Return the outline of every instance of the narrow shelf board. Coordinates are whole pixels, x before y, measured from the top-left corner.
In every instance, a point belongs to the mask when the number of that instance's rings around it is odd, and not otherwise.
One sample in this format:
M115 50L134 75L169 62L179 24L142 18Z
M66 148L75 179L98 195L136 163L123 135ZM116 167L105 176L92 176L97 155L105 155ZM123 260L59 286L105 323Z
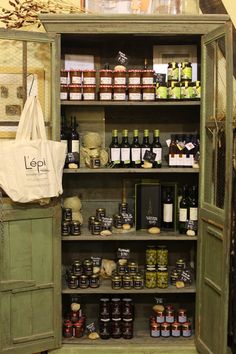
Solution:
M61 101L61 105L64 106L74 105L79 106L200 106L202 101L198 100L170 100L148 101L97 101L99 100L91 101L82 101L76 100L72 101L66 100L65 101Z
M177 346L194 345L194 335L188 338L180 337L176 338L172 337L165 338L161 337L155 338L151 338L148 331L139 331L135 333L135 330L133 339L127 340L122 338L118 339L114 339L110 338L111 339L105 340L99 339L94 341L89 339L85 336L80 338L63 338L61 342L64 344L88 345L93 347L100 346L118 346L116 345L122 346L126 346L126 347L138 345L144 346Z
M62 289L62 294L127 294L125 295L132 294L166 294L170 293L173 294L178 293L176 294L185 293L196 293L196 287L194 282L191 286L187 286L183 288L177 289L176 286L170 285L166 288L165 289L157 288L149 289L144 287L144 288L139 290L133 289L127 290L123 289L115 290L111 288L111 281L110 279L108 280L102 280L102 284L97 288L91 288L83 289L79 288L75 289L71 289L67 287L63 286Z
M199 173L199 168L183 167L176 167L178 168L170 167L165 167L156 169L156 168L151 169L135 168L99 168L93 169L87 168L81 167L83 168L73 169L64 169L64 173L68 174L72 173L83 174L88 173L86 174L95 173L125 173L135 173L139 174L146 173L153 173L157 174L162 173L172 173L170 174L177 173Z

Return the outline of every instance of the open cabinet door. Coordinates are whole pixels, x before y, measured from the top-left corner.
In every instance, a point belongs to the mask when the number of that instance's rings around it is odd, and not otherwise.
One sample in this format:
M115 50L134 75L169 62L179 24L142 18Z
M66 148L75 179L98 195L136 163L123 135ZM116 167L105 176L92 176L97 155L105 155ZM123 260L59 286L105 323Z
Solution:
M229 264L231 217L232 180L232 133L233 105L232 24L227 24L202 37L202 82L203 90L201 120L201 155L200 178L200 205L199 228L197 290L196 335L196 344L200 353L225 354L227 350L228 304L229 278Z
M12 204L8 198L0 198L0 353L19 354L30 354L59 347L61 340L61 280L60 271L61 267L60 250L60 206L58 205L44 207L32 204ZM49 38L46 34L1 30L0 35L0 138L13 138L25 99L29 92L38 95L44 114L48 136L54 138L56 129L53 125L56 120L57 111L55 103L55 87L56 83L55 74L57 66L53 64L59 56L57 51L58 45L58 38Z

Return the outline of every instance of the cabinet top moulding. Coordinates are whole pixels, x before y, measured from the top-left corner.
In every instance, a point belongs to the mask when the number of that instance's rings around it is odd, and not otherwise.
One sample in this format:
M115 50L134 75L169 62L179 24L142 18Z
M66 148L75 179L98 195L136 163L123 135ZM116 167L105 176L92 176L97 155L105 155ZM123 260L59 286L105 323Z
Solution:
M69 105L75 106L73 105L80 106L200 106L201 103L200 100L196 101L168 101L162 100L164 101L143 101L139 102L131 101L118 101L120 102L114 101L61 101L61 105L64 106L71 106Z
M173 33L176 34L204 34L214 29L229 20L229 15L197 15L193 16L181 15L170 16L162 15L134 15L124 14L120 15L112 14L107 15L69 14L44 14L39 17L47 31L47 32L62 33L93 34L129 34L133 33L143 35L147 34L152 35L165 34L169 35Z

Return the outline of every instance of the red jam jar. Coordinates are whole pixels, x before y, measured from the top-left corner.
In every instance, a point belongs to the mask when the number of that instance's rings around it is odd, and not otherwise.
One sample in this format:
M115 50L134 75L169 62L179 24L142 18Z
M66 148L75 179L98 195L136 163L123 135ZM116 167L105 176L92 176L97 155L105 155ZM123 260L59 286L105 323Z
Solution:
M141 85L129 85L128 88L128 97L130 101L141 101L142 97L141 90Z
M140 70L129 70L128 73L128 84L131 85L140 85L141 83L141 75L142 71Z
M82 83L82 71L80 70L70 70L69 75L70 73L70 84L74 84L81 85Z
M63 85L67 85L68 83L68 71L66 70L61 70L60 77L60 84Z
M142 95L143 101L154 101L155 99L155 86L153 85L143 85L142 87L143 97Z
M100 96L100 100L112 100L112 85L100 85L99 90Z
M115 70L113 71L114 85L126 85L126 71L124 70Z
M68 86L66 85L61 85L60 88L60 99L63 100L67 100L68 98Z
M84 70L83 73L83 84L86 85L95 85L96 83L96 70Z
M83 88L83 99L86 100L95 100L96 96L96 85L84 85Z
M113 100L116 101L122 101L126 100L126 86L124 85L114 85L113 90Z
M153 85L154 79L154 70L150 70L146 69L148 70L142 70L142 84L145 85Z
M103 69L105 70L100 70L100 85L112 85L113 74L112 70L107 70Z
M72 84L70 85L69 86L69 100L82 100L82 87L80 85Z

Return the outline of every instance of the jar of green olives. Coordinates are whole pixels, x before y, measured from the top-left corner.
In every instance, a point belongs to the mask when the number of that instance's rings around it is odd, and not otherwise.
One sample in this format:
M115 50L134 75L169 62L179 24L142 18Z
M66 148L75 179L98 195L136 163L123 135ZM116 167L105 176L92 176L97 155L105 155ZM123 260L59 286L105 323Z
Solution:
M148 245L146 249L146 265L155 266L156 264L157 255L156 248L154 245Z
M157 271L156 282L156 286L159 288L167 288L168 286L168 271L167 267L158 267Z
M166 246L164 245L160 245L157 247L157 251L156 256L157 254L156 262L158 266L167 266L168 264L168 250Z
M145 287L148 288L155 288L156 286L156 268L152 266L147 266L145 273Z

